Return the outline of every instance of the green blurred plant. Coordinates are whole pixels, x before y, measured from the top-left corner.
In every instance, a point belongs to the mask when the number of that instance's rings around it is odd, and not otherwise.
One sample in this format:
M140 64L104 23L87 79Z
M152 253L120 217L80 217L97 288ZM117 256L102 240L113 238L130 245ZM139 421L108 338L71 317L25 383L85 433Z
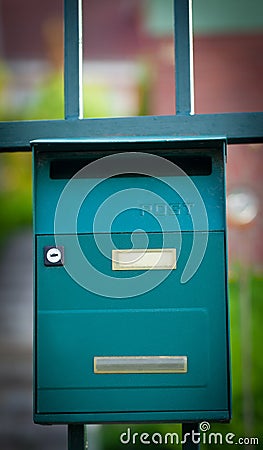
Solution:
M31 155L19 153L0 154L0 246L2 245L7 235L22 226L30 226L32 222L32 194ZM13 80L13 75L4 63L0 63L0 120L4 121L23 120L62 119L64 114L63 85L62 74L59 70L52 73L39 83L37 90L30 95L28 102L22 104L10 101L10 96ZM104 92L95 85L92 95L93 101L88 106L89 115L94 116L108 115L108 106L105 102L105 97Z
M58 72L54 72L47 76L44 80L40 85L35 95L25 108L23 110L23 120L48 120L63 119L64 113L64 104L63 81L62 73Z
M31 155L18 153L14 154L8 153L0 155L0 208L1 212L0 217L0 246L2 245L6 236L18 228L25 226L31 226L32 218L32 207L31 184Z
M2 245L7 235L22 226L31 226L32 220L32 175L31 154L19 153L6 153L0 155L0 246ZM39 85L39 89L30 96L30 100L25 104L18 103L10 101L10 94L14 76L4 63L0 63L0 120L4 121L21 120L46 119L57 119L63 117L63 98L61 74L56 72L50 75Z
M0 61L0 120L5 121L22 120L63 119L64 115L63 75L61 70L56 65L56 69L44 76L40 77L36 83L35 87L26 98L26 101L17 101L14 97L14 87L16 84L16 75L8 67L5 63ZM30 225L32 212L31 189L31 159L30 155L20 154L10 154L0 155L0 207L1 211L0 228L0 244L4 239L6 234L23 225ZM84 117L107 117L111 115L112 105L112 96L108 85L94 82L94 83L84 85L83 100L84 98ZM144 88L147 85L144 79ZM143 87L139 88L143 91Z

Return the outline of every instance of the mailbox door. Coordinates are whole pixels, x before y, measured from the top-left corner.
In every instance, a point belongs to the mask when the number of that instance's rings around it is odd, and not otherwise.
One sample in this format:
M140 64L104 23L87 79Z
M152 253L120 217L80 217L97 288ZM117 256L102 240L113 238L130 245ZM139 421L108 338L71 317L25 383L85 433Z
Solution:
M36 236L37 260L36 371L35 390L35 418L37 422L76 422L82 420L87 423L123 421L175 421L204 419L227 420L229 416L229 382L225 255L225 236L223 232L210 232L207 250L197 273L187 283L181 284L181 276L192 246L193 233L182 233L181 249L176 268L167 273L160 268L159 273L164 275L163 281L152 289L148 289L156 278L156 270L146 272L149 278L144 291L132 297L120 297L117 286L124 278L137 280L145 272L136 270L112 271L112 261L98 251L98 241L111 255L110 241L106 235L95 236L91 234L79 235L79 241L83 252L98 272L102 272L114 281L118 295L100 296L100 285L97 292L79 284L66 270L66 260L72 257L72 235L60 236L59 242L63 245L64 265L54 266L45 265L43 254L45 248L55 246L54 236ZM131 247L131 233L115 233L112 238L115 248L126 249ZM163 244L162 233L149 233L149 249L160 249ZM179 233L167 233L166 244L169 248L179 248ZM136 243L139 249L144 243L144 234L136 233ZM82 267L83 271L89 276L88 268Z

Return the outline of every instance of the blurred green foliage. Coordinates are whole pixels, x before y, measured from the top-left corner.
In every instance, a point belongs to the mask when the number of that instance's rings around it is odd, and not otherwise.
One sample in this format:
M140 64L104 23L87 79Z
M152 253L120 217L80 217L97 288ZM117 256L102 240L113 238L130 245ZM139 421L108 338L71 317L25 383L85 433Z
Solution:
M0 247L2 246L7 235L22 227L31 226L32 222L32 169L31 154L19 153L5 153L0 155ZM0 121L44 119L57 119L63 117L63 101L62 78L61 74L56 72L51 74L40 83L37 90L29 96L27 101L15 101L10 97L12 93L12 86L14 75L4 63L0 63Z
M64 115L64 103L63 82L63 78L61 73L54 72L47 76L42 82L39 86L36 95L31 97L33 98L29 101L27 105L23 107L23 111L21 113L23 120L37 120L62 119Z
M30 154L14 153L0 154L0 248L3 243L7 235L22 226L31 226L32 220L32 167ZM10 102L10 90L12 86L12 79L13 75L4 63L0 63L0 121L23 120L61 119L64 115L63 84L63 78L60 72L51 73L40 82L36 91L30 94L27 102ZM84 86L85 114L94 117L108 116L110 111L110 106L106 101L106 93L100 86L94 85L92 88L92 94L90 103L88 94L91 87Z
M0 61L0 121L24 120L63 119L64 112L63 73L57 69L39 78L31 92L23 93L24 97L19 99L13 98L16 82L16 76L6 64ZM0 206L1 210L0 219L0 247L7 234L19 227L30 225L32 221L31 155L25 154L0 154ZM111 113L113 98L108 86L94 82L83 87L84 110L84 117L109 117ZM139 84L140 98L139 113L145 113L145 96L147 81L144 75Z
M32 220L32 207L31 182L32 178L31 173L31 154L14 153L16 154L7 153L5 154L0 154L0 239L0 249L8 234L12 233L18 228L31 226Z

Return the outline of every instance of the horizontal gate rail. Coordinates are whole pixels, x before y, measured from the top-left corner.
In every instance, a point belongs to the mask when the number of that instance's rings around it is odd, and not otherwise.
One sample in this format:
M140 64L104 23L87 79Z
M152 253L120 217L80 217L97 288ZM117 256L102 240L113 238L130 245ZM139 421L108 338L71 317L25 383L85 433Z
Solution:
M134 137L141 136L185 138L197 137L201 138L226 137L229 144L255 143L263 142L263 113L245 113L207 114L193 115L183 116L179 115L165 116L143 116L119 118L62 120L4 122L0 122L0 151L30 151L30 141L36 139L41 139L92 138L130 136Z

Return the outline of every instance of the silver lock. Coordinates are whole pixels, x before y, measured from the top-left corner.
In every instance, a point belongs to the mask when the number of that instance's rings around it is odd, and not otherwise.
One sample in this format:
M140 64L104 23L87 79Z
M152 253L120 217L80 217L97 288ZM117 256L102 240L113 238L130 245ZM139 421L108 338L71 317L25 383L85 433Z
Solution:
M56 247L54 246L45 246L44 249L44 262L45 266L63 266L64 262L64 247L60 246Z

